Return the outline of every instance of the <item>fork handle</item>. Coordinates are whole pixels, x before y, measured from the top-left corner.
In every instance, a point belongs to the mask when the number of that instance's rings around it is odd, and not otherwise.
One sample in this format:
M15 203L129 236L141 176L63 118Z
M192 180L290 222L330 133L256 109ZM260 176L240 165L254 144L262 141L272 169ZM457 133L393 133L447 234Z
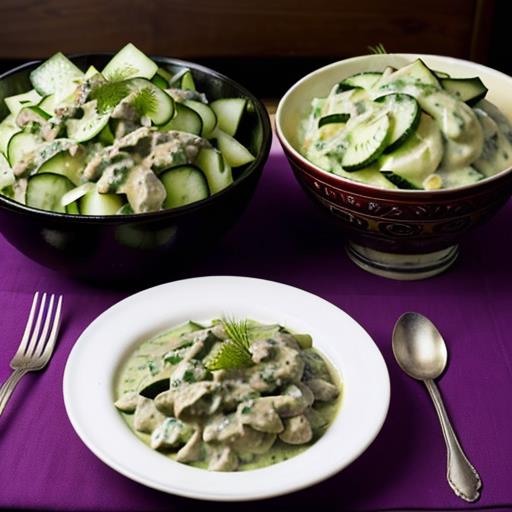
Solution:
M16 386L21 379L27 372L26 370L17 369L13 371L9 378L3 384L0 389L0 415L2 414L8 401L10 398Z

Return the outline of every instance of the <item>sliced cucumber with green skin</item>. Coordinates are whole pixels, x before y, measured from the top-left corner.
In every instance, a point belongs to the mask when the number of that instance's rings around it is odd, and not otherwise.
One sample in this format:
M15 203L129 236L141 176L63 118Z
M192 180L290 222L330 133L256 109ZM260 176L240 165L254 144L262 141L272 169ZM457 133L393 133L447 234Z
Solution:
M52 95L45 96L38 104L37 106L41 109L47 113L51 115L53 114L57 105L57 100L56 96L52 94Z
M440 81L421 59L417 59L416 61L397 70L390 74L384 79L380 80L376 85L379 86L373 89L377 97L383 94L392 93L410 93L409 89L412 87L419 87L423 89L427 87L437 89L441 89Z
M158 66L142 52L131 43L129 43L118 52L109 62L102 71L103 76L108 80L118 81L136 77L151 79L156 73Z
M488 90L479 77L474 77L472 78L442 78L440 81L443 88L452 94L458 99L466 103L471 106L477 103L485 97L488 91Z
M84 73L64 55L59 52L48 59L30 73L30 79L32 84L38 93L44 96L52 94L56 94L60 98L67 96L72 90L76 88L80 80L84 78Z
M98 69L94 66L92 65L88 67L84 76L86 79L91 78L96 75L100 73Z
M341 164L344 170L349 172L364 168L374 161L377 160L387 146L390 129L390 120L388 114L362 122L351 129L347 136L347 146L341 159Z
M422 189L411 182L405 178L391 171L386 171L384 170L380 173L390 182L400 189L413 190L417 190Z
M200 115L194 110L181 103L176 103L175 106L176 111L174 116L170 121L163 125L159 126L159 130L164 131L176 130L191 133L196 135L200 135L202 131L203 123Z
M199 153L196 160L196 164L204 174L207 180L209 190L212 195L222 190L233 183L233 179L231 169L229 165L224 159L220 152L212 148L203 148Z
M444 154L444 147L443 138L440 130L436 122L428 115L422 113L419 124L413 135L408 138L406 142L399 147L394 152L384 154L379 160L377 164L381 171L390 171L394 174L399 176L408 182L418 189L424 188L424 181L437 170ZM395 179L394 183L400 186Z
M180 88L182 89L195 91L197 89L196 88L192 73L189 69L183 75L181 79Z
M48 173L61 175L67 178L76 186L80 185L82 172L85 166L85 161L83 152L78 152L72 157L68 151L62 151L49 159L42 164L37 171L39 173Z
M438 173L443 182L443 188L455 188L470 185L476 183L485 178L485 175L481 173L471 166L461 168L448 170L439 170Z
M77 142L84 142L90 140L100 133L107 124L109 120L109 113L104 113L102 114L98 113L96 99L87 103L82 106L83 113L83 117L79 119L67 119L66 124L67 134L69 138Z
M203 124L201 134L202 137L207 138L211 135L215 128L217 124L217 117L214 111L210 106L197 101L191 100L185 100L183 104L198 113L202 120Z
M116 194L101 194L97 192L96 187L81 197L79 201L79 206L80 210L83 215L115 215L123 205L124 202L120 196Z
M12 136L8 144L7 150L9 162L12 168L17 162L23 159L23 157L29 153L42 143L41 138L34 134L27 131L22 131Z
M383 176L376 166L370 166L369 167L351 172L347 172L340 168L335 168L333 173L344 178L374 186L378 188L391 189L396 189L397 187Z
M247 107L247 100L244 98L224 98L213 101L210 106L216 115L219 128L229 135L235 136L242 117Z
M166 123L171 120L174 114L174 100L164 91L150 81L142 78L134 78L126 82L130 89L133 91L141 92L145 90L149 93L151 100L146 103L151 103L150 108L143 113L148 116L154 124L158 126ZM143 105L147 107L149 105Z
M376 101L383 104L391 116L391 128L389 136L388 145L384 152L390 152L396 149L408 139L415 131L419 123L421 115L421 109L415 98L406 94L391 94L378 98Z
M337 114L332 114L321 117L318 122L318 128L320 128L325 125L329 124L340 123L346 123L350 118L350 114L346 113L335 113Z
M16 122L20 128L24 128L31 125L35 122L41 125L50 119L50 115L39 107L37 106L30 106L26 107L23 107L18 113L16 117Z
M209 197L209 191L207 181L202 171L193 166L180 166L165 172L159 176L167 192L167 196L163 206L166 208L174 208L186 205Z
M52 174L38 174L31 177L28 181L26 193L26 202L27 206L49 211L65 213L67 208L61 204L61 198L70 190L75 187L68 179L63 176Z
M228 163L232 167L239 167L252 161L256 158L249 152L249 150L235 139L221 130L216 128L212 136L216 139L218 148Z
M37 105L42 99L38 92L34 89L24 93L8 97L4 100L6 105L11 113L15 115L24 107L28 106Z
M382 72L361 72L348 77L341 81L338 85L337 92L341 92L355 88L361 88L367 90L371 89L377 82L382 76Z
M156 75L154 76L159 76L165 80L167 84L166 88L167 87L169 82L172 78L173 76L171 72L164 68L160 67L157 70Z
M80 212L79 207L77 202L73 202L73 203L67 205L65 208L66 213L70 214L74 214L76 215L80 214Z
M7 156L8 153L7 150L9 142L13 136L15 134L21 131L16 122L16 118L13 114L9 114L0 124L0 152Z
M151 81L152 83L161 89L164 90L168 87L168 83L164 78L157 74L151 79Z

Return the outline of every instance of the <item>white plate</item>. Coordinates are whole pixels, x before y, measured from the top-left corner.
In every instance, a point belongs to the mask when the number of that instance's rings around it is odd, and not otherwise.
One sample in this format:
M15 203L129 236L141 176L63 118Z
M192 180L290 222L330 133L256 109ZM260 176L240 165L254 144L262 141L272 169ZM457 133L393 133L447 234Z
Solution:
M284 284L251 278L218 276L189 279L161 285L138 293L118 303L99 316L82 334L70 354L65 370L63 387L66 410L74 429L89 449L106 464L129 478L153 488L187 497L212 500L245 500L265 498L291 492L319 482L346 467L368 447L380 430L388 410L390 391L387 368L377 347L361 326L339 308L312 294ZM344 384L344 395L340 411L331 426L321 439L298 456L272 466L251 471L226 473L210 472L175 462L148 447L133 434L114 407L114 381L121 361L143 340L169 327L190 320L207 320L224 314L253 318L262 322L279 323L312 335L315 347L322 351L339 371Z

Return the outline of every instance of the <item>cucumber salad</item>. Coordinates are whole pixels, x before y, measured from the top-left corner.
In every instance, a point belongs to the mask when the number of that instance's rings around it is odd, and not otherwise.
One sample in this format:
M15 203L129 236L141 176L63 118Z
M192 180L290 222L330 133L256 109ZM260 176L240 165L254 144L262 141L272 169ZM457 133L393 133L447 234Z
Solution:
M196 90L192 70L184 68L174 73L160 67L132 44L128 44L113 57L101 71L92 66L84 72L60 52L29 73L32 90L4 99L9 113L0 124L0 193L30 207L64 213L91 215L105 215L143 213L183 206L206 198L222 190L233 182L232 168L242 167L255 159L250 151L235 138L244 113L254 107L244 98L224 98L209 102L205 94Z
M445 73L430 69L419 59L399 69L388 67L382 72L362 72L346 78L334 86L327 97L313 99L310 112L303 126L301 151L306 158L328 172L379 188L433 190L469 185L504 170L512 165L512 124L496 106L485 99L487 89L479 78L453 78Z

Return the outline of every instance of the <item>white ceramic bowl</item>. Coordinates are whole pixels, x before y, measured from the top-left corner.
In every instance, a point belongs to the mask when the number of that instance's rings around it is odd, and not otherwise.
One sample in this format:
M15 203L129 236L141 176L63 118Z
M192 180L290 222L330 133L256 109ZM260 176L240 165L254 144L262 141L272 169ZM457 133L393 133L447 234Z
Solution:
M131 479L160 490L188 497L212 500L245 500L265 498L290 492L316 483L341 470L362 454L379 432L387 414L390 392L387 368L378 349L364 329L345 313L325 300L304 291L280 283L241 277L204 277L169 283L135 294L112 307L97 318L83 333L72 350L66 366L63 385L65 405L70 421L83 442L105 463ZM141 341L165 329L192 319L200 321L218 317L224 314L253 318L262 322L279 323L312 335L314 344L331 362L339 372L344 385L344 393L340 412L324 436L309 449L297 456L272 466L249 471L224 473L210 472L178 463L149 448L133 434L113 405L115 379L121 363Z

